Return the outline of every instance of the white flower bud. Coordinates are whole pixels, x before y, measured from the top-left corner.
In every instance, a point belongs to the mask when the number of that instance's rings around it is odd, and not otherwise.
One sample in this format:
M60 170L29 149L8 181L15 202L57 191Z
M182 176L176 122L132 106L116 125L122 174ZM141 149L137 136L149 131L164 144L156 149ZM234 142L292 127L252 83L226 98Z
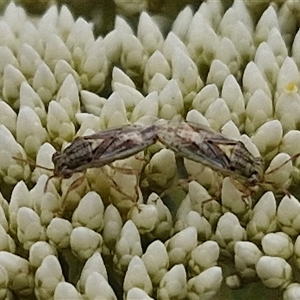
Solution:
M242 285L242 281L240 277L238 275L234 274L232 275L230 275L225 278L226 286L230 288L231 289L237 289L241 287Z
M27 82L23 82L21 85L20 90L20 107L25 106L27 106L34 110L34 111L38 116L40 118L42 125L46 124L46 120L47 114L44 104L39 96Z
M200 245L191 251L191 257L188 263L189 267L189 270L193 273L191 274L197 275L205 270L217 265L217 261L219 258L220 250L218 244L214 241L207 241Z
M41 175L38 180L34 188L30 191L30 195L31 199L34 204L34 210L39 214L40 220L42 225L48 225L52 220L60 209L61 205L60 197L54 187L52 182L48 183L46 194L45 189L48 178L44 175Z
M70 64L72 64L72 59L70 51L67 47L65 43L63 41L59 36L54 34L47 37L47 42L45 48L44 60L51 69L53 70L58 60L63 60L69 63Z
M266 97L272 97L270 90L266 81L255 63L251 61L247 65L244 72L243 77L243 83L244 97L247 105L249 99L255 92L256 91L260 89L261 90L268 96Z
M77 227L81 226L89 228L96 231L101 231L103 227L103 220L104 206L101 197L97 193L93 192L89 192L80 201L78 206L75 210L72 216L72 223L73 227Z
M294 254L295 258L294 258L296 263L299 268L300 264L300 236L298 235L295 242L294 247Z
M289 259L293 253L293 244L291 238L286 234L282 232L277 232L275 233L270 233L264 236L261 241L262 247L263 250L266 255L272 256L276 256L280 257L284 259Z
M31 203L31 201L27 187L23 181L21 181L17 183L12 192L9 208L10 231L12 231L15 235L17 232L17 217L19 208L23 206L26 207L30 207Z
M94 114L98 116L100 115L102 108L106 102L107 101L105 98L99 97L99 96L95 94L85 90L81 90L80 93L80 97L81 103L84 107L85 111L90 114Z
M219 98L219 92L217 86L214 84L208 84L203 87L198 93L195 97L192 104L193 108L202 113L203 115L207 111L208 107Z
M138 103L144 99L144 97L137 89L118 82L112 83L113 85L113 90L120 96L123 101L126 108L130 110L132 110L135 106Z
M49 255L43 259L41 266L37 270L35 274L35 294L38 299L49 299L53 298L56 287L59 282L63 282L64 280L61 267L57 258L53 255Z
M149 295L141 289L136 287L134 287L130 289L127 294L126 300L154 300L153 298L149 297Z
M38 150L41 146L44 143L48 140L48 136L47 132L41 123L40 119L33 109L27 106L22 106L20 109L17 120L16 132L16 136L18 141L24 148L24 149L28 155L33 157L37 154Z
M260 43L256 51L254 61L262 73L267 78L271 85L272 86L277 86L278 80L277 82L278 78L279 67L276 61L275 55L274 54L267 43L265 42L261 42L263 43Z
M101 124L101 128L110 128L115 127L126 124L127 122L127 113L126 108L124 102L120 96L119 93L115 92L110 95L110 96L105 103L101 112L100 119Z
M7 289L9 280L7 272L4 267L0 266L0 295L1 299L8 299L9 296L6 294L8 294L8 290Z
M55 248L59 249L63 249L69 247L70 243L70 236L73 228L70 222L66 220L59 218L54 218L48 226L46 232L50 245L54 245Z
M142 100L137 103L134 108L130 119L132 123L136 122L141 118L145 116L150 116L157 117L159 109L158 104L158 96L157 92L151 92Z
M0 194L0 224L6 232L7 232L9 228L8 219L8 203L3 197L1 193Z
M136 76L141 75L143 71L147 60L147 56L145 51L141 43L137 37L132 34L123 34L122 41L123 51L120 58L121 64L129 76Z
M128 219L131 219L141 234L144 234L153 230L156 223L157 223L158 219L158 212L155 206L156 205L148 204L149 205L144 204L140 204L140 205L133 206L128 213Z
M48 104L53 97L56 91L57 87L56 81L54 76L50 69L45 63L41 63L38 67L35 73L32 84L33 89L37 92L40 97L45 104Z
M293 283L289 285L288 285L286 289L283 294L283 300L298 300L300 297L300 284L298 283Z
M113 249L122 229L122 219L119 212L116 208L116 207L111 204L106 208L104 215L103 222L104 222L104 226L102 234L104 242L104 246L105 246L109 249Z
M277 211L277 218L280 224L282 231L286 233L291 237L293 237L297 236L300 232L300 204L298 200L293 196L290 197L285 195L279 204Z
M20 44L24 44L25 43L31 46L38 52L40 56L44 54L44 43L40 34L37 28L32 22L28 21L23 24L23 26L21 32L20 31L20 36L18 40Z
M81 74L80 81L84 89L95 91L101 91L105 85L105 81L108 74L108 62L105 51L104 43L102 37L98 37L98 38L95 42L88 45L85 49L86 52L83 58Z
M300 42L299 44L300 36L300 32L299 29L294 37L293 35L292 50L292 57L296 63L298 65L299 65L300 59L299 54L299 50Z
M299 145L298 141L300 138L300 131L296 130L291 130L285 134L281 141L280 148L279 147L280 152L284 152L290 155L291 156L298 154L300 151L300 145Z
M187 38L187 48L188 48L192 58L197 66L205 64L203 63L210 64L211 58L215 56L215 53L219 45L219 38L213 29L210 25L204 18L200 13L196 13L193 18L188 31Z
M58 60L58 61L56 64L53 72L58 86L61 86L65 80L69 75L72 75L79 87L80 85L80 78L77 72L73 69L71 65L69 64L64 60Z
M264 284L269 288L284 288L291 283L292 277L292 269L290 265L282 258L278 257L262 256L258 261L256 265L256 270L258 275Z
M259 89L253 93L249 99L246 110L246 126L247 132L252 133L253 133L260 127L267 122L265 121L269 119L273 116L273 103L271 97L269 97L260 89Z
M294 82L289 82L286 86L284 90L279 94L276 104L275 109L275 116L279 119L282 124L283 128L285 132L296 128L297 125L300 121L299 115L300 111L300 97L298 93L298 88ZM285 104L289 103L289 105Z
M11 133L4 125L0 125L0 139L3 143L0 143L0 169L2 174L2 178L5 183L10 184L15 184L19 181L28 179L30 175L30 168L28 164L17 160L12 157L13 156L19 157L25 159L26 159L26 155L24 149L16 141Z
M278 155L274 157L269 166L265 172L265 181L267 182L271 182L275 187L277 186L280 188L284 188L288 187L291 182L293 169L292 160L290 160L290 156L284 153L279 153Z
M32 78L34 75L38 66L42 63L42 60L40 56L36 50L31 46L26 43L21 46L18 53L18 59L20 66L20 71L29 78Z
M148 93L152 92L156 92L158 93L162 91L168 83L169 81L164 75L160 73L156 73L150 81L148 87L149 88L145 87L145 89L147 88Z
M51 138L54 139L55 144L56 143L61 144L65 141L72 141L75 134L75 127L73 123L71 122L67 113L64 109L59 103L55 101L51 101L49 104L48 110L47 121L47 129Z
M17 235L19 240L23 245L24 249L29 250L32 245L33 244L38 241L41 240L45 239L45 230L42 226L40 220L40 219L37 213L31 209L27 207L22 207L18 209L17 218L17 224L18 228L17 231Z
M114 64L118 63L122 52L122 41L124 32L120 30L118 30L115 26L115 29L110 32L105 36L104 40L104 44L108 60L113 64ZM121 18L118 16L116 16L116 20L115 23L117 23L118 19L122 19L124 23L126 23L126 27L130 28L126 22ZM131 29L128 30L132 31Z
M119 68L115 66L114 65L112 72L112 84L110 85L114 86L114 83L118 83L117 82L135 89L136 88L135 84L130 77Z
M144 11L140 13L140 16L137 31L137 36L149 56L153 54L156 50L161 48L163 44L164 40L163 36L158 27L149 15Z
M22 82L26 81L26 79L22 73L15 67L11 65L7 64L5 68L3 74L3 92L2 90L4 100L12 105L12 107L16 109L19 105L18 99L19 97L19 90L22 83ZM0 24L0 31L1 29L1 22Z
M288 55L288 50L286 46L285 42L279 30L279 28L273 27L270 31L268 37L267 42L274 54L275 54L278 65L282 65L285 59Z
M155 224L154 230L150 233L150 236L154 238L153 239L157 238L161 240L166 240L170 235L173 229L173 219L170 211L167 206L165 206L163 202L156 193L151 193L148 198L147 200L147 204L151 204L155 205L156 208L158 213L158 218Z
M172 79L176 79L182 94L184 98L188 95L192 95L194 99L194 97L199 90L204 85L199 75L197 67L190 57L183 51L176 49L175 50L172 55L172 62L171 60L172 68Z
M283 132L281 123L277 120L273 120L263 124L257 131L255 135L253 136L252 140L253 142L257 147L262 155L266 153L270 154L269 153L273 150L273 151L277 151L280 142L282 137Z
M19 67L19 63L17 59L14 55L12 51L8 46L6 43L2 44L3 40L1 39L0 54L3 59L1 60L0 65L0 71L2 75L5 68L7 65L11 65L17 68ZM2 30L1 26L6 23L4 22L0 22L0 27ZM1 32L1 38L5 38L3 35L3 32ZM0 85L3 86L3 83ZM11 30L10 27L9 30ZM5 26L7 26L6 24Z
M149 276L147 272L147 270L143 262L140 257L136 256L134 256L130 262L128 266L128 268L125 275L123 284L124 294L126 295L129 290L134 287L136 287L140 288L145 291L148 295L152 295L152 283Z
M47 10L39 21L38 24L38 29L40 34L43 39L43 40L47 40L47 37L57 33L57 27L56 27L58 16L58 7L54 5Z
M132 257L136 255L141 256L143 252L142 250L140 236L138 231L136 227L132 221L128 220L124 225L121 231L120 237L116 244L115 249L115 254L113 260L118 270L125 271Z
M239 71L241 64L241 60L240 53L238 53L232 41L227 37L223 37L218 44L218 49L217 47L215 56L217 60L218 59L224 62L228 67L231 73L238 77L242 77Z
M154 286L157 286L160 282L162 278L167 271L169 266L169 259L168 254L164 245L161 241L157 240L150 244L145 252L142 257L142 260L146 268L149 275Z
M169 270L163 277L160 283L157 293L157 299L159 300L172 299L186 299L187 294L187 290L186 273L184 266L181 264L177 265L176 265Z
M56 249L46 242L44 241L39 241L31 245L29 252L29 262L32 267L37 268L41 266L43 259L49 255L57 255L57 253Z
M0 251L5 251L13 253L16 252L16 246L14 241L10 235L6 232L2 225L0 225Z
M199 240L206 240L210 238L212 234L212 230L211 226L208 221L197 212L195 211L189 211L186 216L184 222L185 228L191 226L195 227L197 231L198 239Z
M229 177L227 177L223 179L223 181L221 191L221 199L223 207L233 213L237 215L242 215L248 212L248 205L243 198L244 194L235 186L234 181Z
M241 88L237 82L234 76L232 74L228 76L227 76L224 82L222 90L221 96L227 105L230 111L232 121L238 126L244 121L245 107L245 103Z
M169 257L170 262L170 266L174 266L175 264L186 263L188 259L188 255L197 245L197 232L195 227L189 227L172 236L169 240L165 242L165 246L167 250Z
M208 269L207 269L200 274L190 279L187 284L188 292L187 290L187 295L189 299L210 299L218 292L221 287L222 280L223 280L221 267L219 267L215 266Z
M189 53L185 45L176 34L173 33L175 32L170 31L167 36L164 43L163 47L162 52L164 56L167 60L169 62L171 62L172 58L173 52L174 51L177 49L181 50L187 54Z
M102 236L94 231L88 228L82 227L78 227L74 229L73 230L70 236L70 246L74 254L81 259L87 259L91 257L95 252L100 250L101 249L103 240L102 241Z
M205 114L205 116L209 123L211 127L217 130L221 130L220 129L226 122L230 120L230 112L228 107L225 102L222 98L218 98L209 106Z
M219 89L221 89L225 80L231 73L227 65L221 61L217 59L214 59L211 64L210 67L209 72L207 76L207 84L216 84Z
M17 115L14 111L6 102L2 101L0 103L0 124L4 125L14 136L16 133L16 125ZM1 56L1 52L0 54Z
M107 281L103 276L103 275L97 272L93 272L93 273L89 275L86 281L85 288L85 299L91 300L94 299L102 299L113 300L117 300L117 298L112 288Z
M223 215L220 218L217 224L217 226L215 234L215 238L218 243L220 247L225 248L230 252L234 252L233 251L234 246L237 241L245 240L246 238L246 232L244 228L240 225L239 220L235 215L229 212L228 212Z
M34 283L34 276L29 265L28 261L18 256L8 252L2 251L0 253L0 264L3 269L7 272L8 280L8 288L14 292L20 295L30 295L33 293Z
M182 40L185 40L191 21L193 17L193 11L191 7L190 6L186 6L180 11L172 25L172 32L178 37Z
M74 57L77 62L79 62L82 58L81 54L82 55L84 54L84 50L87 44L88 45L94 42L94 36L92 30L91 24L87 22L87 21L80 17L76 21L72 27L66 41L66 45L68 49L73 49L73 53L72 54L74 60Z
M256 277L256 273L255 266L258 261L263 254L262 253L256 245L250 242L246 241L238 241L235 245L234 250L235 254L234 257L235 265L236 269L239 273L244 279L253 279Z
M252 241L256 241L260 243L261 240L264 235L270 232L274 232L277 228L277 224L276 211L277 207L275 198L273 192L266 192L259 200L256 204L253 210L251 219L248 223L246 228L248 236Z
M149 163L145 168L145 172L150 185L154 187L157 186L158 188L163 189L173 180L177 173L177 169L175 157L174 152L168 149L163 149L153 155Z
M80 278L78 282L77 283L77 287L80 292L81 290L81 293L85 293L85 290L86 282L88 278L92 273L96 272L102 275L107 282L108 278L106 268L103 261L101 254L99 252L95 252L86 262L81 272Z
M73 16L71 12L66 5L62 5L60 8L60 10L58 18L58 25L61 35L64 36L68 34L72 28L75 22Z
M81 296L73 285L67 282L59 282L56 287L55 289L54 296L53 300L63 300L67 299L78 300L83 300L83 297Z
M171 69L169 63L161 52L157 50L150 56L145 66L144 79L144 86L145 90L148 90L150 82L154 78L155 74L159 73L163 75L165 76L163 77L170 79L171 77Z
M259 43L263 41L267 40L270 30L274 27L279 28L277 14L274 7L273 6L269 6L263 13L260 18L256 26L255 36L255 40Z
M60 88L57 94L56 100L57 98L57 100L65 110L69 116L70 120L74 121L75 114L79 112L80 112L80 104L78 92L78 86L74 78L70 73L65 79Z
M183 101L183 96L176 79L171 79L164 88L159 95L159 104L160 108L159 117L167 120L171 119L178 114L182 114L184 104Z

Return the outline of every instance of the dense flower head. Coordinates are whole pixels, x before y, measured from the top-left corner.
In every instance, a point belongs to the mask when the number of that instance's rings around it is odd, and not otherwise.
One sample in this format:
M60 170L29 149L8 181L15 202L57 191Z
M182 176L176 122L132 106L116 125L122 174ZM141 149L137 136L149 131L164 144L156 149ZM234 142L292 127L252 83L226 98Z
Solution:
M251 1L234 1L229 5L217 0L203 2L198 7L186 6L171 20L160 16L161 11L148 1L137 0L133 2L115 1L117 11L113 29L106 34L96 34L92 23L82 16L75 18L67 6L51 6L41 17L31 18L21 6L9 3L0 18L0 264L1 298L5 298L68 299L210 299L254 281L283 294L283 299L298 299L300 294L300 286L293 275L299 273L300 241L300 192L299 188L300 118L300 33L298 29L300 6L293 1L274 3ZM133 124L150 130L160 120L197 123L207 126L233 140L240 141L251 155L263 160L263 180L250 190L247 178L242 182L235 181L234 169L228 178L210 162L178 157L179 147L167 148L140 130L132 135L140 142L133 145L139 153L123 158L112 152L112 160L101 164L101 157L111 144L95 156L78 162L77 149L63 157L64 150L77 138L89 135L113 128L127 129L126 125ZM108 141L98 134L85 149ZM71 161L79 169L67 174L65 160ZM94 17L94 22L99 25L104 23Z

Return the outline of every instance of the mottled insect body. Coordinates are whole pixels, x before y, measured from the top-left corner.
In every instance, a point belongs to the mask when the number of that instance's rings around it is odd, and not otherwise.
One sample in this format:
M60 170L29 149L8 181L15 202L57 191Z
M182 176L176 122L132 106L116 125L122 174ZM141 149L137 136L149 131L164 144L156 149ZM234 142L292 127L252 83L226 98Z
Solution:
M52 157L52 160L54 164L54 176L65 178L70 178L75 172L82 172L89 168L97 168L111 163L116 160L127 158L141 151L156 142L155 125L150 126L134 125L128 125L117 128L107 130L90 135L76 138L70 145L61 152L55 152Z
M251 185L254 185L263 180L263 160L259 157L255 157L250 153L242 142L230 139L206 126L188 122L162 122L157 125L156 132L158 140L166 146L176 152L180 155L193 161L198 162L210 167L226 176L230 176L239 180L244 181Z

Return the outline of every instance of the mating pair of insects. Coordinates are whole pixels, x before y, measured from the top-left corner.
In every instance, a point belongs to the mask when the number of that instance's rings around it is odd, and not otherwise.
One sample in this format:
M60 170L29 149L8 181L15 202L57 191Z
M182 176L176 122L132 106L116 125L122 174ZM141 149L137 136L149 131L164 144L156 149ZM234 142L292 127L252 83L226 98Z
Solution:
M97 168L105 165L110 164L116 160L127 158L143 150L158 141L178 154L186 158L203 164L217 171L223 175L228 176L239 182L247 189L264 183L264 165L263 160L259 157L255 157L250 153L242 142L230 139L206 126L189 122L161 121L149 126L137 125L129 125L103 131L88 136L78 137L67 147L61 152L54 152L52 159L54 165L53 174L48 180L54 177L59 177L64 179L69 178L75 173L84 172L89 168ZM77 183L72 184L71 189L75 187Z

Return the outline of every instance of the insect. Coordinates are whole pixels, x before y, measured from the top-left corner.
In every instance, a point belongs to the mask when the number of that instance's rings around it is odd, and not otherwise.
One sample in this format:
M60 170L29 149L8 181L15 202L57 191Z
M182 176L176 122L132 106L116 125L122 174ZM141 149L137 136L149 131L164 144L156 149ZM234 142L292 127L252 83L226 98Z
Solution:
M154 125L150 126L134 125L129 125L116 128L110 129L86 136L75 138L71 144L62 151L58 151L53 154L52 159L53 165L54 163L53 175L49 177L45 185L45 190L46 192L48 181L55 177L59 177L63 179L69 178L75 173L83 173L89 168L98 168L111 163L117 160L129 157L137 153L156 142L155 128ZM83 182L83 176L74 181L68 189L67 194ZM63 199L61 207L64 208L66 196ZM50 170L50 169L39 166L44 169ZM22 159L15 157L18 161Z
M294 156L268 172L264 172L264 162L261 157L254 157L242 142L230 139L206 126L189 122L165 122L157 123L156 133L158 140L167 147L178 153L181 156L202 164L211 168L225 176L229 176L233 181L234 185L244 194L243 199L244 200L251 195L255 187L260 186L264 186L270 184L276 187L276 184L265 180L265 175L275 172L289 161L294 159L300 155ZM287 190L280 186L278 189L289 195Z

